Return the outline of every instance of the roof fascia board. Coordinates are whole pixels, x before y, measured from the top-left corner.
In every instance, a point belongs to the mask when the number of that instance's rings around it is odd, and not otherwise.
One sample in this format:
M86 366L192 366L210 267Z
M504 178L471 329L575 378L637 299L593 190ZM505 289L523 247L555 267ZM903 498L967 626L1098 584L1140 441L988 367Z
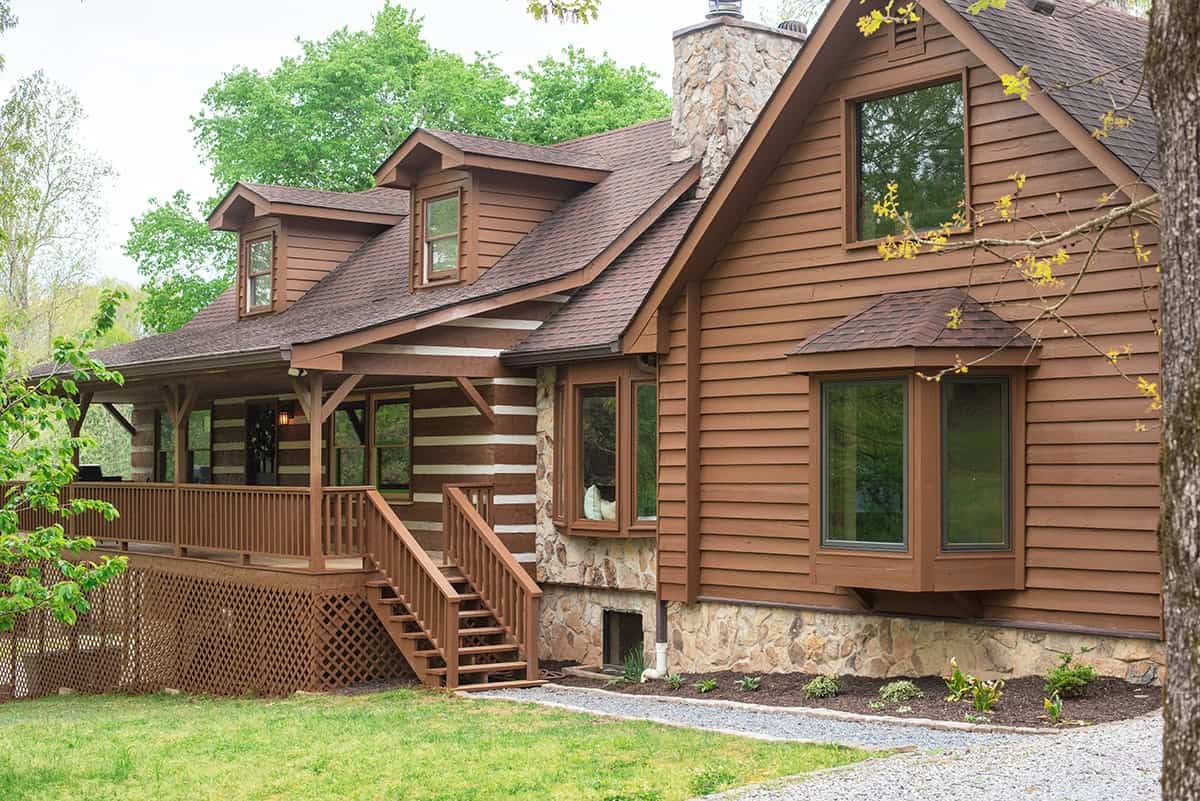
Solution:
M516 367L525 367L583 361L612 357L620 351L616 340L610 343L569 348L549 349L540 351L507 353L501 355L500 359L505 364Z
M226 220L226 216L234 203L242 198L252 204L255 211L255 216L263 216L269 212L270 205L267 200L240 182L236 182L230 189L210 214L207 219L208 227L213 230L237 230L237 226L231 222Z
M611 170L606 170L550 164L525 160L467 153L461 167L487 169L504 172L543 177L588 184L597 184L610 174Z
M464 152L422 129L416 129L373 174L377 186L387 186L397 188L410 188L415 176L401 168L402 163L418 147L423 146L436 153L441 157L440 168L445 169L457 166L461 166L466 156Z
M198 371L211 372L225 369L278 364L282 366L285 362L278 348L272 347L264 349L213 356L191 357L178 359L140 362L124 365L113 367L127 379L194 374Z
M1045 119L1094 165L1133 201L1147 196L1153 191L1136 173L1072 116L1047 92L1030 92L1026 103ZM1014 64L990 41L944 0L923 0L922 9L931 15L995 74L1015 74L1021 65ZM1000 9L986 11L982 13L1005 13Z
M655 310L677 295L681 288L696 272L706 269L753 199L758 187L787 148L790 138L779 121L787 116L807 117L831 76L825 65L840 58L845 49L836 45L851 42L858 32L855 27L838 25L849 9L860 6L855 0L833 0L819 19L812 33L781 80L715 186L672 257L622 335L623 348L636 341L651 323ZM820 85L804 79L811 73L824 78Z
M307 365L323 357L450 322L500 308L577 288L591 282L687 192L699 179L701 164L695 163L656 201L585 267L558 278L435 310L427 313L327 339L304 343L294 343L291 350L293 367L307 369Z
M386 226L393 226L404 221L406 215L396 215L377 212L365 212L289 203L271 203L264 214L268 214L362 223Z

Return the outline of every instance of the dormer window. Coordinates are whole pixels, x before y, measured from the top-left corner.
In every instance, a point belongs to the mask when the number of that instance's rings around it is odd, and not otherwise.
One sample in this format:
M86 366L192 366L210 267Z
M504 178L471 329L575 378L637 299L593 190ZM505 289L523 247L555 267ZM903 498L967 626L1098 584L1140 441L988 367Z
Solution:
M246 245L245 268L246 272L245 291L245 308L247 313L266 311L272 307L272 296L274 253L274 235L269 235L264 237L249 240Z
M458 280L460 245L460 193L449 195L424 201L425 238L424 251L424 277L426 284L448 280Z

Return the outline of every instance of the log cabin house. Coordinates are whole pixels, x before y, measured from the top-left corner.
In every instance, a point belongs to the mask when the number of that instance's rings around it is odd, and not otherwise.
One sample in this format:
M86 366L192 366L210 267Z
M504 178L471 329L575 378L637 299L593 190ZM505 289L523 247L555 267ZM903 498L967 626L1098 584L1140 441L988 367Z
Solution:
M706 20L675 33L674 117L547 147L419 129L375 173L376 189L346 194L239 182L211 213L210 226L239 235L237 282L183 329L104 350L102 360L125 373L126 385L84 387L82 403L92 411L132 402L133 482L80 482L69 490L112 501L122 513L114 524L77 520L74 530L130 555L131 568L77 632L59 632L38 659L7 672L19 695L65 686L180 687L219 692L317 690L414 671L425 683L469 688L536 682L539 658L613 665L637 645L674 671L733 670L918 675L940 672L951 655L981 675L1028 675L1085 644L1100 671L1151 683L1161 665L1157 436L1139 392L1058 323L1024 331L1032 289L1000 264L954 252L884 263L874 247L889 230L870 210L887 181L903 181L918 223L937 225L958 205L991 206L1025 174L1022 207L1008 234L1089 213L1100 195L1133 198L1155 183L1153 120L1133 65L1096 85L1085 80L1114 61L1134 64L1145 43L1145 22L1102 7L1077 15L1079 0L1024 2L974 17L960 0L924 0L919 21L858 33L859 3L834 0L809 35L798 22L774 28L743 20L739 3L713 0ZM1158 372L1155 275L1115 246L1064 309L1082 333L1108 347L1131 345L1129 370L1151 377ZM1036 85L1084 81L1073 89L1006 96L999 77L1025 64ZM1127 99L1137 124L1099 139L1091 134L1114 95ZM917 373L990 353L978 370L933 384ZM1140 243L1153 250L1157 232L1143 228Z

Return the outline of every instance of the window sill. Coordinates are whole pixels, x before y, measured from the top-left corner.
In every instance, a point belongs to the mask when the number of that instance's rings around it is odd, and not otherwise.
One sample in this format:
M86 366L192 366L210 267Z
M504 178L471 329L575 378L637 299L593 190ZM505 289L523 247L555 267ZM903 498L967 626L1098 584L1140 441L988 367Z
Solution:
M1017 560L1013 551L997 552L935 552L932 559L920 559L910 552L818 548L812 556L811 575L815 584L901 592L959 592L1024 589L1017 570Z

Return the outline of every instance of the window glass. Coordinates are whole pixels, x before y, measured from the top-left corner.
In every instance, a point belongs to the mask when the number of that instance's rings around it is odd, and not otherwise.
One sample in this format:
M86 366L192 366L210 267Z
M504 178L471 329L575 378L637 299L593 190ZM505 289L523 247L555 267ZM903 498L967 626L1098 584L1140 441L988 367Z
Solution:
M945 548L1004 548L1008 541L1008 476L1009 442L1008 381L1003 379L948 380L941 381L943 458L942 465L943 540Z
M203 484L212 483L212 454L211 445L212 439L211 410L205 409L191 412L188 418L186 432L190 483Z
M249 246L248 267L247 306L251 309L269 306L271 302L271 287L272 241L269 237L251 242Z
M616 438L617 400L615 383L580 389L580 446L579 453L582 483L582 518L586 520L616 521L616 475L617 469Z
M459 197L454 195L447 197L429 201L425 203L426 221L426 262L427 278L433 278L457 270L459 258Z
M903 379L889 380L828 382L822 385L822 434L823 542L865 547L900 548L905 544L906 493L905 456L906 434L906 387Z
M156 416L157 436L157 449L155 467L155 480L162 482L173 482L175 478L174 426L171 421L169 415L159 412Z
M637 518L642 519L655 519L657 514L657 389L654 383L639 383L635 385L636 427L636 500Z
M252 404L247 407L246 438L247 480L250 485L270 486L278 483L277 463L278 447L277 407L273 404Z
M410 433L410 407L408 399L384 399L375 402L374 419L376 462L376 484L381 491L409 491L411 478Z
M336 408L333 419L333 446L332 451L333 467L332 471L334 483L339 486L362 486L366 484L366 449L367 439L365 402L345 403Z
M858 160L858 238L865 240L900 233L900 226L895 220L878 218L872 207L886 195L888 183L897 183L900 212L911 212L914 229L921 230L936 227L952 219L965 193L963 102L961 81L921 89L857 104Z

